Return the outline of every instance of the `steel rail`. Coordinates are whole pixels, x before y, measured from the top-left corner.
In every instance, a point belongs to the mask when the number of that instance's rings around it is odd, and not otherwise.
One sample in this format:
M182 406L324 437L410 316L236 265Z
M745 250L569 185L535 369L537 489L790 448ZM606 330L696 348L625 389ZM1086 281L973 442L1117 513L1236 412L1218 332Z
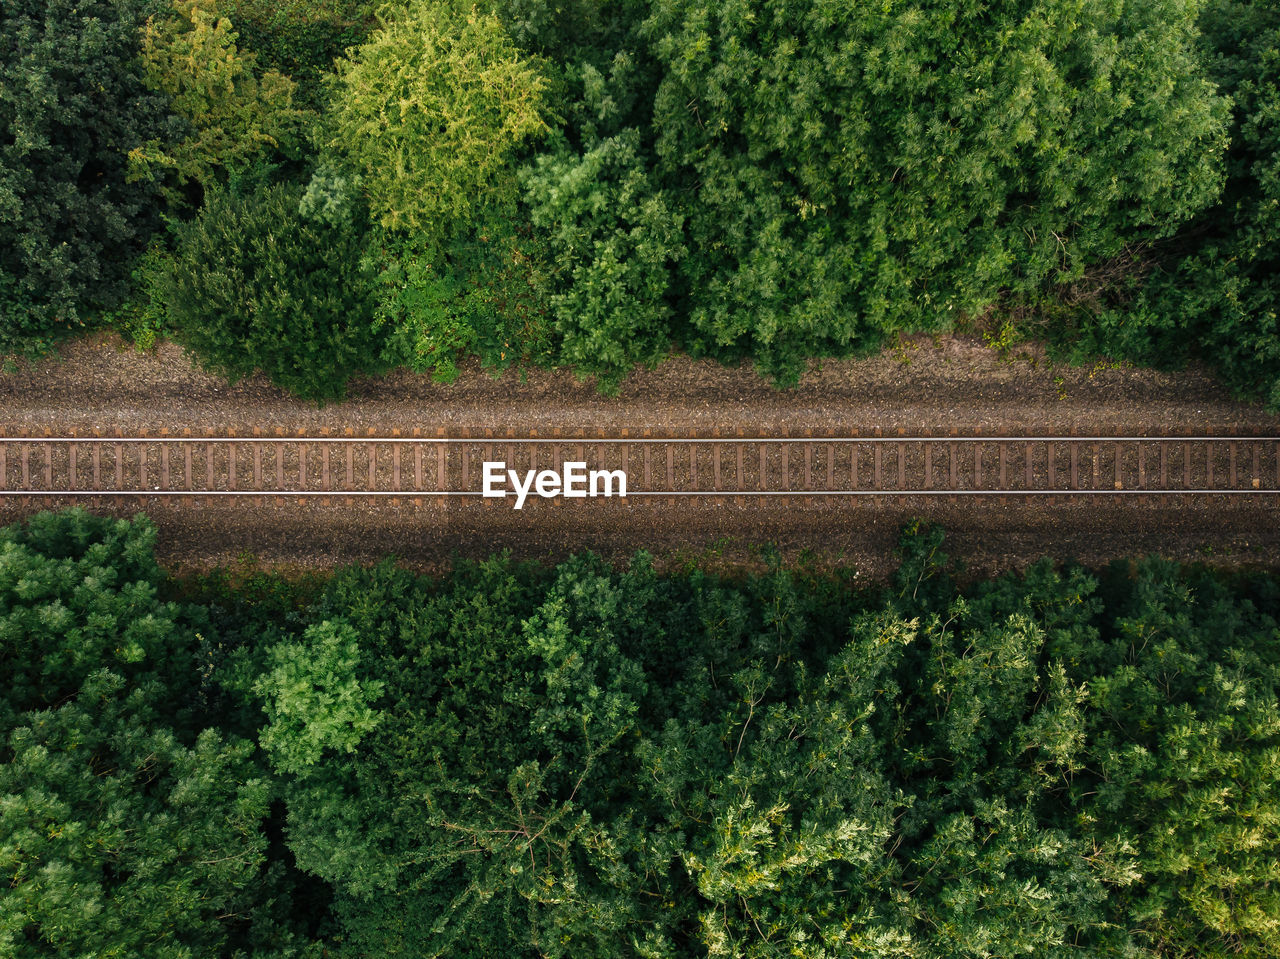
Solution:
M1280 442L1280 436L1238 434L1210 436L1173 435L1131 436L939 435L893 435L787 436L683 437L575 436L534 436L530 435L469 437L306 436L300 435L258 436L134 436L0 437L0 444L43 443L149 443L295 443L366 444L370 443L439 445L519 443L554 444L587 443L644 444L675 444L784 443L790 444L932 442L973 443L977 442L1088 443L1123 442Z
M788 497L1131 496L1270 495L1280 493L1280 436L1213 435L1155 436L864 435L851 436L714 436L710 437L554 436L114 436L0 437L0 497L38 498L151 497L484 497L476 467L501 457L554 472L579 461L593 460L593 472L623 475L633 497Z
M1135 489L1077 488L1026 489L1020 488L983 489L948 489L883 488L861 490L750 490L728 489L656 491L632 491L624 495L581 497L574 498L625 499L636 497L732 497L811 496L890 497L901 496L989 496L1012 497L1022 496L1159 495L1255 495L1280 494L1280 489L1270 488ZM307 490L272 489L250 490L190 489L123 490L94 490L0 489L0 496L31 497L69 497L90 498L111 496L144 498L149 497L325 497L337 499L348 497L381 497L416 498L438 496L483 497L483 492L478 490ZM513 491L491 499L515 498ZM532 502L543 497L529 493L526 502ZM559 493L554 498L563 498Z

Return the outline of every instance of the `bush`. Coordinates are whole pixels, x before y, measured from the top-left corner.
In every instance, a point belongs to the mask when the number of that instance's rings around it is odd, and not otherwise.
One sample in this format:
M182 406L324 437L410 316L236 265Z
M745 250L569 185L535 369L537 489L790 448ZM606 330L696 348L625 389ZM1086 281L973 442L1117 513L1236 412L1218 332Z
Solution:
M486 367L498 371L517 364L550 365L555 356L549 297L550 273L545 238L518 220L516 210L492 210L482 214L465 235L450 243L443 257L418 238L384 237L377 324L387 330L389 363L402 364L419 373L431 372L440 382L451 382L457 375L457 359L474 353Z
M177 230L177 247L170 272L161 283L165 306L181 340L207 368L235 380L261 369L275 384L306 398L321 401L342 398L350 376L384 370L382 335L371 327L376 302L373 269L364 260L366 241L361 230L309 220L299 212L302 188L277 184L242 196L225 191L214 192L197 218Z
M633 129L599 143L579 157L565 147L553 155L542 155L522 176L534 224L547 232L560 276L560 290L550 299L561 341L558 357L579 372L600 374L604 386L614 385L638 362L658 363L669 347L672 310L668 297L673 267L684 255L682 217L654 183L639 148L638 132Z

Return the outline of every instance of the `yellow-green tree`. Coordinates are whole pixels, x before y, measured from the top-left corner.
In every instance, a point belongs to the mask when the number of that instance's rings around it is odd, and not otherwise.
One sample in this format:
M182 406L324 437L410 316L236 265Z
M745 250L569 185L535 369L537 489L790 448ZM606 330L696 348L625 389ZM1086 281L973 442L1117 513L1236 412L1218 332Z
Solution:
M180 188L192 180L207 188L223 174L239 172L258 158L273 151L291 152L300 140L305 114L293 106L294 81L275 71L256 75L254 54L239 50L233 24L219 11L219 0L174 0L170 16L149 18L143 30L141 49L146 85L171 97L172 110L190 124L190 134L176 143L153 139L131 151L129 157L134 177L154 177L160 171L169 171L176 182L165 189L171 201L180 195Z
M363 173L372 212L386 228L416 232L435 245L468 222L481 199L491 203L494 192L514 194L515 182L509 163L518 145L548 129L542 115L547 82L530 59L522 57L495 15L437 0L416 0L403 9L382 11L379 27L351 59L338 62L329 148L348 157Z

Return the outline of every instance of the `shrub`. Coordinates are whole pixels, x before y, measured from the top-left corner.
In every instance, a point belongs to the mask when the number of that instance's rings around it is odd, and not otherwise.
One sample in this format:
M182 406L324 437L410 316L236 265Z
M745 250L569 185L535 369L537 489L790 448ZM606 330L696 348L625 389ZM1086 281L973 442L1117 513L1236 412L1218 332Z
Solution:
M566 148L553 155L542 155L522 176L535 225L547 231L560 275L560 290L550 299L561 341L558 356L578 372L600 374L606 386L614 384L637 362L657 363L669 347L672 310L668 297L673 267L684 256L682 215L672 209L672 202L655 185L639 149L638 132L633 129L599 143L579 157Z
M550 265L545 239L526 224L519 224L516 211L493 210L486 214L463 236L450 243L443 258L417 238L384 237L377 324L385 329L388 339L388 360L420 373L431 372L440 382L451 382L457 375L457 359L474 353L488 369L501 370L516 364L549 365L555 357L549 299Z
M299 212L302 188L277 184L240 196L224 190L214 192L197 218L179 229L172 269L161 285L166 308L183 342L207 368L235 380L261 369L275 384L306 398L322 401L341 398L351 375L382 370L383 337L372 328L375 295L373 270L364 260L365 238L361 231L309 220Z

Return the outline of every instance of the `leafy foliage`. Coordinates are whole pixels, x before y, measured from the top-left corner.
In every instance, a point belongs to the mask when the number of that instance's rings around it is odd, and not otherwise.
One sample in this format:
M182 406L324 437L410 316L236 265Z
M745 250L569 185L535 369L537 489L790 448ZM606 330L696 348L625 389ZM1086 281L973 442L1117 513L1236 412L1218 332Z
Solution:
M418 372L430 372L441 382L451 381L457 374L456 359L469 354L478 355L485 366L499 371L515 364L546 365L554 358L550 311L546 240L527 226L513 222L514 214L500 208L481 211L467 233L450 243L443 258L416 239L401 240L384 236L376 326L386 329L388 359Z
M601 374L606 385L616 383L637 360L656 364L669 347L668 332L673 311L667 298L672 266L684 256L681 215L654 184L639 153L638 132L634 128L599 143L580 157L565 150L556 155L542 155L522 177L534 224L548 231L563 289L550 298L560 339L560 358L579 372Z
M571 64L582 59L609 55L618 41L643 15L645 0L614 0L605 4L598 0L490 0L484 7L493 11L510 37L520 48L556 63Z
M255 159L270 151L295 152L304 115L292 106L294 82L273 70L257 77L253 55L240 52L232 23L221 14L218 0L175 0L169 16L149 18L142 34L142 54L147 85L170 96L173 110L190 123L193 135L179 143L169 144L154 139L130 152L131 171L135 176L154 177L158 171L171 172L180 188L193 181L206 189L245 169Z
M140 350L151 349L161 336L171 336L174 332L165 306L162 289L163 278L171 271L172 253L161 242L153 242L138 258L131 273L134 288L128 299L117 308L103 313L103 318Z
M346 49L363 43L375 23L371 11L376 5L363 0L225 0L224 10L239 34L241 45L254 53L263 68L286 75L297 84L297 99L310 109L324 106L323 79Z
M167 313L179 330L179 338L208 367L236 380L260 369L276 384L307 398L322 401L342 397L348 378L360 372L377 372L381 367L382 337L371 327L375 302L372 269L365 263L363 232L308 219L300 213L301 190L283 185L261 188L243 196L220 190L209 196L198 218L178 228L178 242L170 273L161 282Z
M781 572L729 586L700 576L657 578L643 561L618 574L580 558L545 576L495 561L460 571L438 588L391 568L341 577L311 615L359 637L352 683L386 682L374 727L350 754L328 750L289 791L295 852L342 891L340 911L353 953L477 955L496 947L513 956L978 956L1053 953L1069 946L1090 956L1273 955L1272 846L1280 840L1273 787L1275 701L1268 648L1280 604L1274 582L1257 594L1267 613L1211 579L1183 591L1174 568L1148 563L1131 579L1106 581L1046 563L961 596L948 581L938 531L921 529L903 541L907 566L879 610ZM1167 686L1145 689L1143 676L1177 681L1199 704L1189 710ZM1215 624L1239 637L1230 647L1189 630L1191 623ZM305 734L267 727L283 743Z
M263 738L263 745L273 757L275 764L287 773L298 773L315 764L326 747L350 753L362 737L376 726L379 718L367 705L381 693L382 683L375 680L362 686L354 677L358 654L356 636L350 625L324 622L308 628L301 643L281 643L271 648L268 665L272 671L261 678L253 690L264 699L270 724Z
M361 236L369 254L355 284L358 326L376 311L377 350L336 347L327 320L294 331L294 356L260 359L278 382L311 397L336 397L350 372L400 364L450 381L467 354L489 366L566 365L612 390L636 363L654 364L674 348L731 361L747 356L779 383L795 382L812 357L871 350L897 332L942 331L1005 311L1004 336L1046 333L1074 358L1111 354L1163 366L1203 357L1239 392L1280 404L1276 287L1277 16L1262 0L1001 0L995 3L649 0L400 0L380 6L362 0L17 0L0 12L7 43L0 68L0 352L37 352L91 320L106 319L144 345L195 316L169 317L156 285L169 250L152 235L168 211L190 219L215 187L246 198L283 182L302 189L303 219L337 237ZM256 365L226 343L211 366L237 377ZM363 237L366 214L386 232ZM362 302L376 272L375 307ZM271 273L269 255L250 272Z
M908 861L901 881L912 894L906 911L932 933L933 944L943 955L1046 954L1073 942L1104 955L1121 945L1112 941L1102 906L1108 892L1084 839L1070 827L1063 786L1086 762L1083 709L1087 699L1087 684L1069 679L1061 663L1046 655L1047 629L1028 602L1030 588L1013 589L1020 602L1005 606L1000 597L952 598L942 612L928 612L913 660L913 676L891 728L896 778L915 800L900 824ZM1087 581L1071 583L1086 594L1092 586ZM1055 590L1065 588L1056 575L1049 576Z
M167 111L164 97L147 89L136 67L139 30L154 6L147 0L7 0L0 8L0 187L0 353L37 352L82 325L98 311L117 306L126 295L131 258L144 247L159 218L155 185L128 180L126 154L148 141L180 138L184 132Z
M190 219L213 187L249 198L283 182L302 189L302 219L331 237L361 237L368 250L349 303L358 326L376 312L377 350L336 346L328 319L295 329L289 359L223 342L210 366L236 377L258 365L304 396L336 397L350 372L400 364L450 381L467 354L489 366L566 365L612 390L636 363L654 364L674 348L731 361L747 356L779 383L795 382L812 357L870 350L898 332L941 331L1006 310L1009 336L1047 331L1076 358L1104 353L1165 365L1206 357L1233 388L1276 404L1280 350L1275 308L1277 21L1273 5L1255 0L1048 0L950 5L921 0L877 4L808 0L484 0L401 0L378 7L366 0L14 0L1 13L7 44L0 71L0 351L38 351L91 318L108 319L144 345L173 327L198 328L188 306L170 318L156 288L168 251L151 236L167 207ZM284 283L298 307L313 300L295 274ZM240 269L271 274L270 255L251 264L249 244ZM366 214L385 232L363 236ZM329 275L349 269L341 251Z
M882 774L884 752L868 720L893 696L892 674L911 635L908 628L867 617L854 626L852 640L817 677L800 671L792 682L780 681L779 669L756 660L726 679L726 709L708 722L668 720L660 735L639 745L638 754L648 775L662 828L656 829L646 867L656 869L664 862L680 863L679 880L698 895L694 906L701 941L708 955L758 957L779 955L910 954L912 934L885 906L896 868L884 855L906 799Z
M329 954L516 957L859 956L943 959L1039 955L1277 958L1276 862L1280 859L1280 585L1272 576L1225 578L1152 560L1095 573L1050 562L961 591L952 584L939 530L908 530L900 575L879 595L781 568L729 582L695 571L660 577L643 554L618 571L585 554L548 571L495 558L430 581L388 564L337 574L316 594L255 584L239 598L219 579L189 608L159 601L150 527L71 513L0 533L0 656L15 678L0 704L10 733L0 752L0 863L12 879L0 896L0 939L35 956L38 942L71 954L147 948L172 956L229 954L246 943L273 957L308 945L296 928L294 864L334 897ZM288 818L282 846L266 844L272 795ZM273 787L240 733L255 731L277 779Z
M495 15L445 0L414 0L403 9L385 8L377 29L351 59L337 63L330 149L349 157L364 176L372 213L387 228L411 231L436 248L467 224L482 192L514 192L508 164L512 151L523 141L546 130L541 108L546 83L529 61L522 60Z
M1280 930L1280 777L1280 661L1275 640L1280 637L1276 616L1236 599L1223 585L1204 575L1186 576L1171 564L1152 561L1139 567L1123 603L1109 611L1107 636L1087 651L1081 666L1093 666L1089 776L1075 786L1086 815L1098 834L1097 845L1128 850L1144 881L1121 898L1130 920L1159 954L1175 956L1274 956Z
M299 212L308 219L341 229L352 229L358 226L362 206L361 199L361 177L351 174L331 164L321 164L315 171L299 204Z
M959 314L980 315L1006 292L1025 292L1078 276L1083 266L1137 240L1164 235L1212 201L1220 185L1218 156L1224 144L1225 105L1202 74L1191 39L1200 4L1183 0L1135 3L1071 2L968 4L655 0L645 30L665 71L654 104L654 131L664 179L689 197L689 246L704 253L684 261L695 347L720 354L740 350L788 378L807 355L848 350L890 331L946 328Z
M156 597L161 575L151 553L156 531L144 519L131 523L73 513L37 516L28 526L0 529L0 658L10 679L0 696L0 873L0 951L10 956L147 954L175 958L218 954L238 925L246 925L265 888L260 881L267 845L259 824L266 811L269 785L255 772L252 743L200 727L189 709L197 637L184 625L181 609Z
M1271 409L1280 407L1280 267L1275 250L1280 246L1280 29L1280 12L1270 3L1211 0L1202 19L1209 73L1234 104L1227 164L1228 181L1220 202L1187 226L1164 251L1138 295L1124 288L1108 291L1112 297L1129 297L1126 303L1068 319L1058 332L1077 356L1105 353L1163 365L1184 363L1192 357L1215 364L1224 380L1241 393L1263 399Z
M573 804L570 783L585 779L626 729L630 700L623 677L601 669L603 659L626 663L569 627L554 597L543 606L546 631L519 619L531 609L524 584L500 563L480 567L439 597L429 597L414 579L389 567L339 580L319 607L345 613L341 628L360 638L362 660L386 681L381 702L397 703L360 742L358 759L340 751L302 770L291 791L290 822L298 859L342 890L337 902L356 953L448 955L521 954L531 929L518 921L522 901L555 903L557 871L570 869L588 822ZM291 736L283 729L270 740L273 762L280 766ZM396 607L411 613L415 624L408 630ZM545 872L534 865L545 858L555 863ZM391 829L386 813L402 825Z

